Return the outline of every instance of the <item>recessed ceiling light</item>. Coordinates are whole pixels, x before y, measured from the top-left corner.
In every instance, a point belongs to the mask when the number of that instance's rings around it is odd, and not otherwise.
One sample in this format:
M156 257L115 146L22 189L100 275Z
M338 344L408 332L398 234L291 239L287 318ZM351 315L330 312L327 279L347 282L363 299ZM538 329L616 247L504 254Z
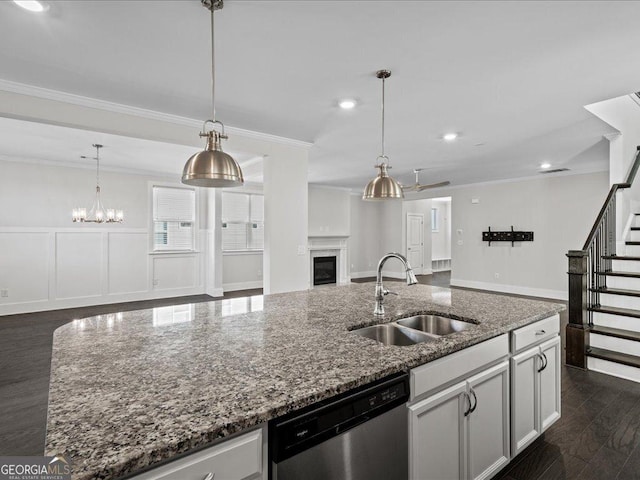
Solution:
M13 0L15 4L26 10L33 12L43 12L49 9L48 5L39 1L35 0Z
M443 138L446 141L451 141L455 140L458 136L458 134L456 133L448 133L444 135Z
M346 110L353 109L356 105L356 101L352 99L344 99L339 102L339 107Z
M551 166L551 164L547 162L545 162L540 165L541 170L542 169L549 169Z

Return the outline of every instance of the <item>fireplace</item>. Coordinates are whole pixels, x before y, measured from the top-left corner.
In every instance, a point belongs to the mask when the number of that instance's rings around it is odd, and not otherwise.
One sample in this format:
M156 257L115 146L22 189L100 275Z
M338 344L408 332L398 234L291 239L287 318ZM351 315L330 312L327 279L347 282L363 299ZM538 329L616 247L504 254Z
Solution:
M313 258L313 285L333 284L337 283L337 256L318 256Z

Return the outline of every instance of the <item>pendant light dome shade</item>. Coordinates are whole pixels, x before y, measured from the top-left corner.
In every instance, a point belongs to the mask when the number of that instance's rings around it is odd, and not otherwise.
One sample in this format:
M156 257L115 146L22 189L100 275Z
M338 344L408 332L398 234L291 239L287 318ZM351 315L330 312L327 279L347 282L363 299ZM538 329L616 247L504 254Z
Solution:
M388 175L389 164L389 160L385 153L385 80L391 76L390 70L380 70L376 72L376 77L382 80L381 136L381 155L376 159L380 162L374 167L379 169L378 175L366 185L362 198L364 200L379 200L402 199L404 198L402 187L397 181Z
M182 183L194 186L220 188L241 186L244 182L243 174L239 165L231 156L222 151L220 142L222 138L226 138L226 136L214 130L206 133L203 131L200 136L207 136L207 146L204 150L195 154L189 158L184 167L182 177Z
M388 175L386 163L381 163L375 167L380 169L378 176L369 182L364 189L363 200L379 200L400 199L404 198L404 196L401 185L394 179Z

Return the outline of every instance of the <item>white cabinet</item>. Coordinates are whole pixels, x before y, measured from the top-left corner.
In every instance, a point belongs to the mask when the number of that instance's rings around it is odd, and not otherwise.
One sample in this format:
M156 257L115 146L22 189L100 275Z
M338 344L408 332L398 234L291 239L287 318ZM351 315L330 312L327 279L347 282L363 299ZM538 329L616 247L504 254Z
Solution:
M511 362L511 383L512 405L511 410L512 432L512 451L514 456L518 454L560 417L560 337L556 335L542 344L530 348L512 357Z
M224 441L218 444L155 468L132 478L132 480L242 480L266 479L267 475L265 450L266 445L261 428Z
M456 384L409 407L410 413L410 478L414 480L435 479L443 480L484 479L489 478L509 461L509 365L506 360L499 364Z
M409 433L410 437L409 445L410 479L419 480L431 478L438 479L463 479L464 465L464 450L466 446L466 419L463 414L469 406L466 382L461 382L410 407Z

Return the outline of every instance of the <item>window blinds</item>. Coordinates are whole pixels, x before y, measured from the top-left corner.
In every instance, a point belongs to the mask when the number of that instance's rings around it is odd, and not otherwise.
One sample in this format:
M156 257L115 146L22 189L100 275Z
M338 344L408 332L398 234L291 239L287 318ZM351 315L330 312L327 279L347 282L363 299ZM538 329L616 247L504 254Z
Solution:
M223 228L222 235L223 251L258 250L262 250L264 246L264 196L260 195L242 193L222 192L222 216Z
M159 221L195 222L195 191L191 189L164 187L153 186L153 200L154 204L153 215L153 221Z

